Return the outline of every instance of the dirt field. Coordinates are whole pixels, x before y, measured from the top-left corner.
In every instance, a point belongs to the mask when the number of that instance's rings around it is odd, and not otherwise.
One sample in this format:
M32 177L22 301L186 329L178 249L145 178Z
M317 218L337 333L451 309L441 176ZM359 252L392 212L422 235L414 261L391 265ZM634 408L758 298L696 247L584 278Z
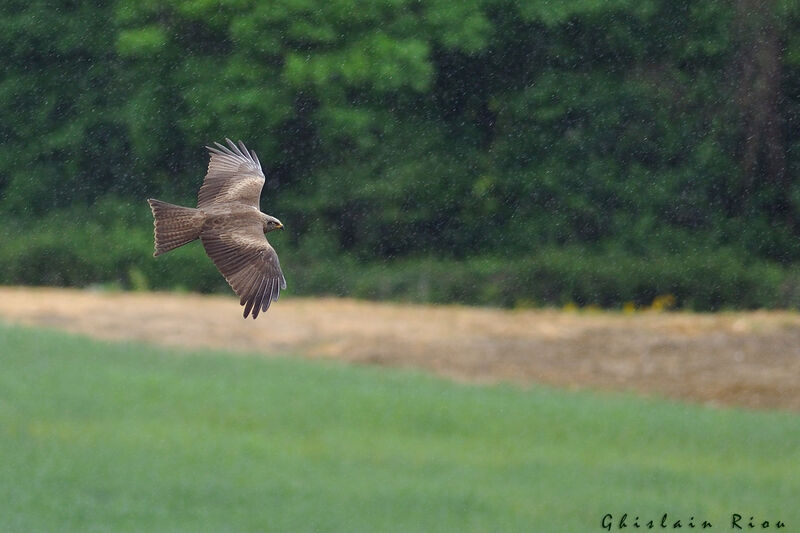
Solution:
M715 404L800 410L800 313L756 312L707 315L683 313L641 313L630 315L611 313L572 313L546 310L514 311L447 306L419 306L332 299L283 299L256 321L242 319L238 301L232 297L165 294L115 293L60 289L0 288L0 321L61 329L105 339L131 339L172 346L205 347L264 354L298 354L308 357L335 358L353 362L422 368L455 379L482 382L544 383L558 386L633 391Z

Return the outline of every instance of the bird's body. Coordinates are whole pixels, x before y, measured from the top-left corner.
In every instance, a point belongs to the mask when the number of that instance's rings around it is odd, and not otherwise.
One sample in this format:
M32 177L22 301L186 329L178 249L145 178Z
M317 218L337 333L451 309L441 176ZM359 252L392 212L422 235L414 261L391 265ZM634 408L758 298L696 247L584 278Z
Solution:
M228 139L229 149L217 143L217 148L210 148L211 159L206 177L198 195L198 208L181 207L154 199L147 200L154 214L155 257L200 238L208 255L240 298L240 304L245 306L244 313L245 318L252 312L253 319L269 308L271 302L277 300L281 289L286 289L286 284L276 252L267 241L265 234L275 229L282 229L283 225L275 218L260 211L259 205L260 195L265 179L258 158L240 142L238 146Z
M220 228L225 227L231 224L239 225L265 224L267 216L256 208L234 203L224 203L209 206L197 209L204 215L203 229Z

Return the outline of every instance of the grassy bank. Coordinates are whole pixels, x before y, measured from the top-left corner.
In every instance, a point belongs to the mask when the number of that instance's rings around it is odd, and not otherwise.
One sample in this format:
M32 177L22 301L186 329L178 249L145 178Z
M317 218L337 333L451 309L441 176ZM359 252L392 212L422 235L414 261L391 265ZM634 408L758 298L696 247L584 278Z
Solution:
M795 496L800 492L800 420L796 414L718 410L646 400L628 396L460 385L408 372L279 358L269 359L163 350L136 344L106 344L44 331L0 326L0 523L2 531L533 531L599 531L601 516L626 512L659 519L664 511L685 521L692 515L726 527L731 512L800 524Z

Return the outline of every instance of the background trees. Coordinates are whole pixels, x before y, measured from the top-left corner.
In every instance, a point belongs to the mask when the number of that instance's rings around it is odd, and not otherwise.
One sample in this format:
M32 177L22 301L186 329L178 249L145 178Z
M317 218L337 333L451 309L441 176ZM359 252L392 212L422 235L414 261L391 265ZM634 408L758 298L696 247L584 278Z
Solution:
M0 9L0 36L5 72L0 84L0 281L7 283L119 283L125 286L184 287L212 291L224 284L193 249L178 253L168 269L149 259L150 225L145 196L190 203L207 165L203 145L226 136L241 138L257 150L268 171L263 205L293 229L279 246L297 291L503 304L648 302L660 293L676 294L679 304L705 308L724 306L797 305L800 297L792 267L800 258L798 220L800 201L800 8L791 0L684 1L634 0L555 2L545 1L281 0L61 2L11 0ZM182 275L171 274L182 261Z

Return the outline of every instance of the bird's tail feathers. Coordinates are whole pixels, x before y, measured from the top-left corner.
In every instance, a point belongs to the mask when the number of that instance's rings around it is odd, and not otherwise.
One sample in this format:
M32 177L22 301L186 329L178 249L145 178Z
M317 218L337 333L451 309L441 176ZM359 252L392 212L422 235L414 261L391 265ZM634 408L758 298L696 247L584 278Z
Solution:
M197 209L184 207L171 204L155 199L147 199L154 217L154 227L155 247L154 256L158 256L199 238L205 217L202 211Z

